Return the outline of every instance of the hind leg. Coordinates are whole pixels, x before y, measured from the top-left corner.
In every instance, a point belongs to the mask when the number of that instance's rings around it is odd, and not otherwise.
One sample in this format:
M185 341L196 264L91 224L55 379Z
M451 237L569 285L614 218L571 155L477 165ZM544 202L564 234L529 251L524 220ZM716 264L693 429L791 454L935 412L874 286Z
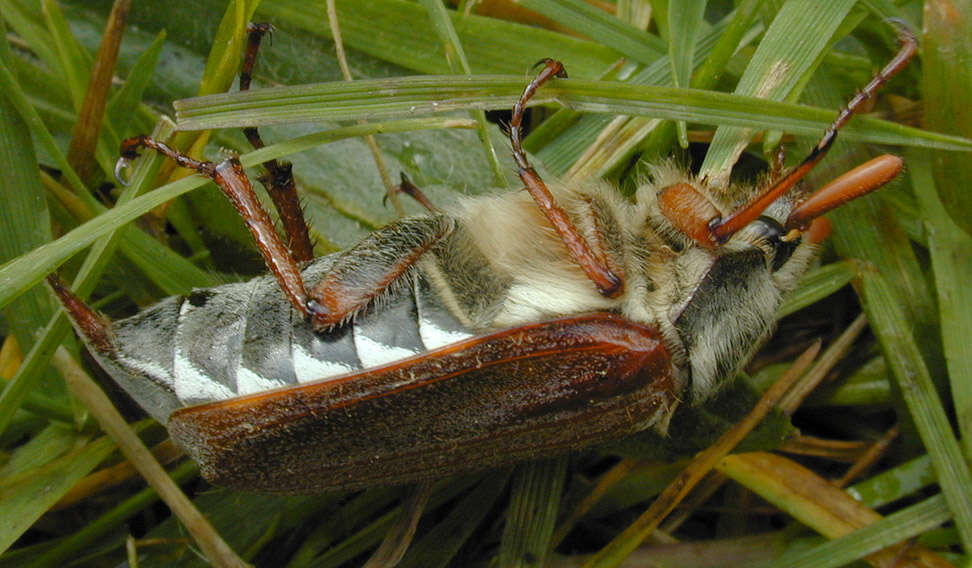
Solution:
M277 210L288 238L288 247L297 262L306 262L313 258L313 248L304 214L300 205L291 164L273 159L261 164L267 172L258 179L266 188ZM272 27L265 23L248 25L249 36L242 69L240 75L240 92L249 90L254 65L263 36L272 32ZM256 127L243 128L244 134L255 149L264 148L264 143Z

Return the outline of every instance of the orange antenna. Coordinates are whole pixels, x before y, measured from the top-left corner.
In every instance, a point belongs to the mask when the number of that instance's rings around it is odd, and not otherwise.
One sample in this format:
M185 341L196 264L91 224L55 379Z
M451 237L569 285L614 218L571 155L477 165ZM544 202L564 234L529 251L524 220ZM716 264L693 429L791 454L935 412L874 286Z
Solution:
M875 190L893 179L903 168L903 160L897 156L886 154L875 158L843 174L815 192L793 209L784 225L786 229L806 229L814 219L847 202Z
M816 146L803 162L766 190L749 201L724 219L715 218L710 224L710 229L715 240L723 242L762 214L768 206L782 196L808 173L826 155L836 138L838 132L870 97L894 75L906 66L917 50L917 40L910 30L901 22L894 21L898 26L900 47L894 58L880 71L871 80L867 85L852 98L824 134ZM848 197L832 202L838 205L866 192L850 193ZM867 190L871 191L882 184L878 184Z

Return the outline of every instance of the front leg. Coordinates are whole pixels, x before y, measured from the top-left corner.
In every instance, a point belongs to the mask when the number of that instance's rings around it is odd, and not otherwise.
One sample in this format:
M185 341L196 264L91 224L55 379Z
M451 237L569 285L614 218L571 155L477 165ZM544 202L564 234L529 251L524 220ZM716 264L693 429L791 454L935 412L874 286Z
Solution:
M562 64L558 61L548 59L540 62L545 65L536 78L528 84L520 98L514 106L510 127L510 137L514 158L518 167L518 173L526 188L541 211L556 231L573 259L604 296L614 298L621 294L624 286L623 279L610 268L605 250L591 245L583 236L564 211L556 202L550 191L539 175L529 163L521 146L521 126L523 113L527 103L542 84L554 77L567 78Z

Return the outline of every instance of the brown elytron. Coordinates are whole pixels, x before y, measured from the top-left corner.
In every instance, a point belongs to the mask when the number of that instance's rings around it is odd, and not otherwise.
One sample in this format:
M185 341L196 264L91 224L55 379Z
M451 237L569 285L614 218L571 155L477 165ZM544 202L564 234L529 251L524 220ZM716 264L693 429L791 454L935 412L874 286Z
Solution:
M604 313L524 326L473 338L383 367L313 384L181 409L171 415L169 433L198 462L207 478L217 484L271 492L298 493L308 488L353 489L382 484L399 484L437 477L444 468L456 472L542 457L638 431L675 401L669 359L657 331ZM280 472L270 480L263 473L267 463ZM463 451L445 455L440 448L461 445ZM448 401L468 401L462 408L451 408ZM470 452L483 457L472 464L468 458ZM585 418L593 412L600 417L595 423ZM551 396L558 392L569 392L569 396ZM306 443L318 439L322 445Z

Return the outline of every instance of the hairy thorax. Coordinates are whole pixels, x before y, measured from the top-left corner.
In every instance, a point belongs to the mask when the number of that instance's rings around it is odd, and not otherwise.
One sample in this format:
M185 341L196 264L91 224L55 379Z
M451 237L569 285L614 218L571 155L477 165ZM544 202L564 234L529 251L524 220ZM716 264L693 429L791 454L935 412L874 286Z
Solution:
M713 193L693 177L669 166L656 170L654 183L644 183L631 201L603 181L577 187L551 186L554 196L589 243L624 280L624 291L612 299L601 294L569 255L565 245L525 192L464 199L450 214L456 218L456 228L420 265L438 294L460 322L474 330L492 330L574 314L608 311L660 330L682 383L691 384L692 399L703 400L737 370L724 363L742 361L771 331L775 313L785 293L792 288L812 257L813 245L799 242L781 253L760 227L788 214L788 202L769 211L759 227L743 229L717 250L704 249L679 231L660 212L656 196L660 188L676 183L690 183L705 194ZM750 196L729 194L731 202L713 204L719 210L730 210L735 203Z

